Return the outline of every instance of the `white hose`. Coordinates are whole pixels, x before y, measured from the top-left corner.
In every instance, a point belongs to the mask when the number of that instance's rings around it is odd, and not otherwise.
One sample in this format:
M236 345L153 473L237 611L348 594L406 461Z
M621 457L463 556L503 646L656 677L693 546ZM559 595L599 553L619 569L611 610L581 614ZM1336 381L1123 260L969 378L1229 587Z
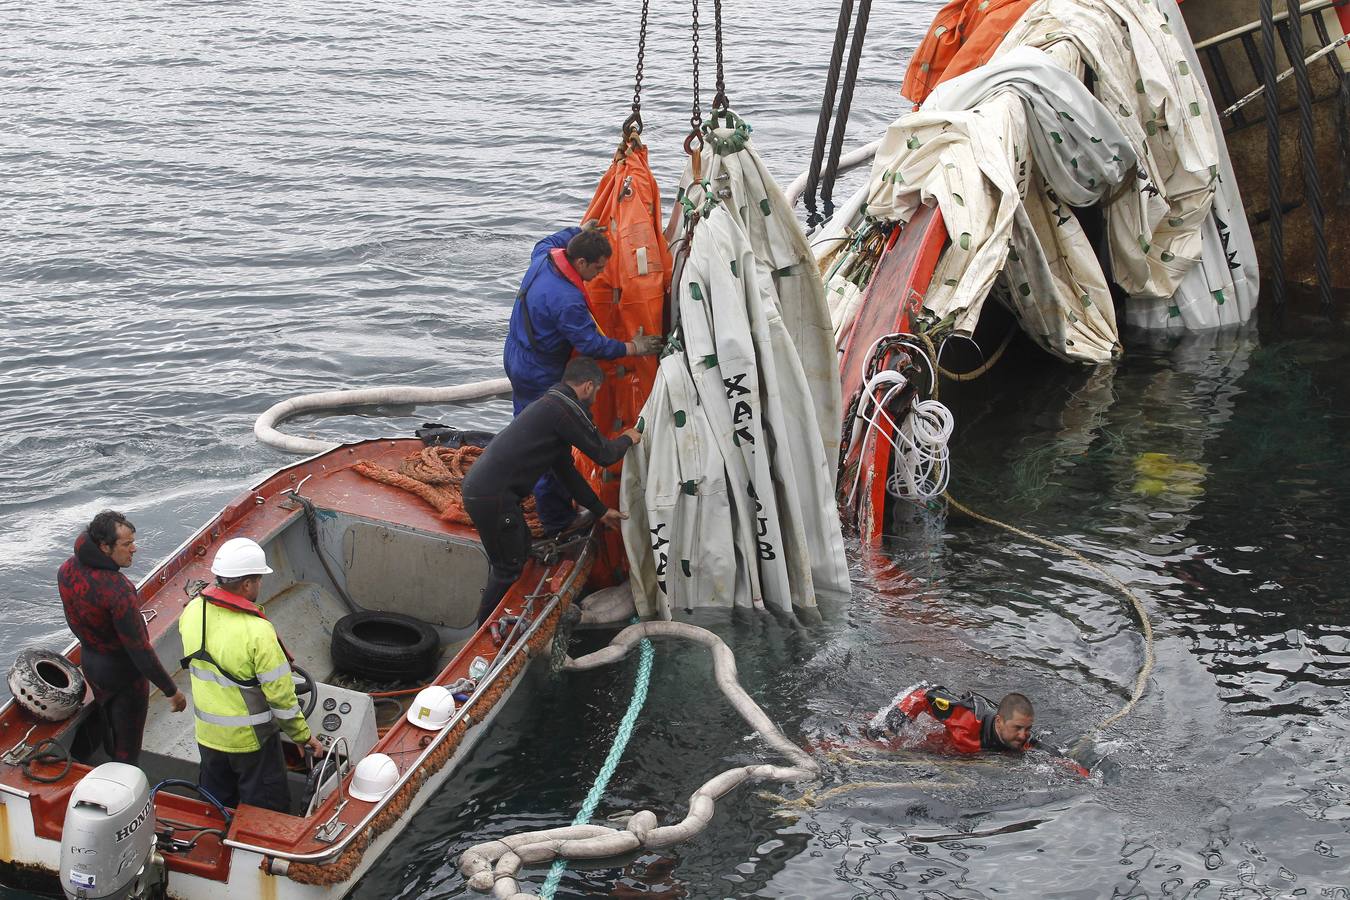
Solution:
M886 487L891 496L901 499L927 501L942 495L946 489L950 474L948 441L954 429L954 419L949 409L938 400L915 401L898 426L887 409L888 403L907 385L903 378L889 388L875 404L876 414L868 417L861 407L857 416L869 425L865 439L879 436L892 446L892 471L887 478ZM874 382L889 374L897 373L880 372ZM855 478L854 493L858 486Z
M851 427L850 446L861 438L860 457L865 457L867 441L881 437L892 446L892 472L887 476L886 489L890 495L899 499L926 501L943 495L949 482L950 472L948 442L954 430L954 418L948 408L937 400L915 401L899 425L887 410L890 402L909 385L907 379L895 369L882 369L870 378L862 389L860 402ZM847 499L850 507L855 504L863 466L859 464ZM883 341L896 336L883 336L875 341L864 358L864 372ZM921 345L917 347L932 368L936 366ZM877 395L884 385L885 392Z
M896 434L900 442L890 441L895 450L893 470L887 481L887 491L896 498L927 501L942 495L946 491L950 474L948 441L954 429L954 419L949 409L938 400L925 400L915 403Z
M577 825L516 834L472 846L461 854L459 867L472 889L481 893L491 892L499 900L533 900L535 895L520 891L517 877L523 865L548 863L559 857L574 859L602 859L642 850L662 849L690 839L706 829L715 813L716 801L741 784L763 781L790 783L810 780L819 777L820 765L807 753L789 740L738 683L734 653L713 633L686 623L664 621L635 624L621 631L608 646L580 658L567 660L565 670L582 671L617 662L644 638L678 638L698 643L712 652L716 685L761 741L788 759L792 765L749 764L725 770L704 783L690 798L685 819L662 827L653 811L643 810L630 817L621 827Z
M263 444L295 454L309 455L333 449L338 443L288 435L276 430L280 423L299 414L349 407L388 404L410 405L460 403L483 400L509 393L511 388L508 378L497 378L461 385L434 388L402 386L321 392L298 396L276 403L257 418L254 427L255 437Z
M841 174L870 160L874 157L882 141L876 140L841 156L836 173ZM803 172L792 181L784 192L790 206L796 206L804 191L810 172Z

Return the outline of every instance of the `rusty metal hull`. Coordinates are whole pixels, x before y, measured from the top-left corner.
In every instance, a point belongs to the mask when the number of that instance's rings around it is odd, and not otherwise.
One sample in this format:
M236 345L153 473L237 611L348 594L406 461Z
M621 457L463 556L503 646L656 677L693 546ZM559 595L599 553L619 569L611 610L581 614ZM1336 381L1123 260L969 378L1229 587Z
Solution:
M1350 111L1346 108L1350 98L1350 50L1344 47L1307 66L1313 100L1312 110L1316 164L1326 214L1325 229L1334 290L1350 291L1350 269L1339 263L1350 257ZM1259 52L1261 33L1242 34L1243 28L1259 19L1259 0L1186 0L1182 9L1216 105L1225 109L1261 85ZM1299 144L1299 113L1295 78L1289 78L1278 86L1280 162L1284 232L1284 264L1287 281L1311 286L1315 281L1315 235L1305 192L1304 163ZM1262 272L1273 272L1269 222L1272 216L1264 98L1259 98L1224 121L1224 133L1247 212ZM1302 32L1305 57L1350 32L1350 5L1321 7L1315 0L1304 0L1305 22ZM1279 22L1276 61L1278 73L1290 68L1289 27Z

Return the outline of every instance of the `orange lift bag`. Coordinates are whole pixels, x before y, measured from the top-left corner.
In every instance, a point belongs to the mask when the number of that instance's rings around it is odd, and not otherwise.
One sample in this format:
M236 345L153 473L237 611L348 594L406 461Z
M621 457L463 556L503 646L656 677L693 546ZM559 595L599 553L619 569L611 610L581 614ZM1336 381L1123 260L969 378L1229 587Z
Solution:
M663 235L659 188L648 164L648 151L635 136L625 141L599 185L582 221L594 219L604 228L614 254L603 273L585 285L588 303L600 332L625 341L638 333L664 334L672 257ZM593 418L600 430L610 436L634 425L654 383L658 362L656 355L600 362L607 378L593 405ZM573 455L578 468L607 507L618 508L619 477L622 461L604 470L578 452ZM626 557L618 530L601 533L603 548L592 575L593 584L611 584L620 579L626 568Z
M911 58L901 91L902 95L919 106L937 85L988 62L1010 28L1018 22L1033 0L951 0L935 17L928 33Z

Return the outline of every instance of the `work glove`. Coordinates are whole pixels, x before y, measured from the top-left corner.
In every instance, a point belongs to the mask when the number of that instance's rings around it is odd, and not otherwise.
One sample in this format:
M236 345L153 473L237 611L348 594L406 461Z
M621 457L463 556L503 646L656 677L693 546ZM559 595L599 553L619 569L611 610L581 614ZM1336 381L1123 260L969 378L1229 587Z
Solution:
M665 338L660 335L646 335L640 326L631 341L635 349L632 355L641 356L658 354L665 348Z

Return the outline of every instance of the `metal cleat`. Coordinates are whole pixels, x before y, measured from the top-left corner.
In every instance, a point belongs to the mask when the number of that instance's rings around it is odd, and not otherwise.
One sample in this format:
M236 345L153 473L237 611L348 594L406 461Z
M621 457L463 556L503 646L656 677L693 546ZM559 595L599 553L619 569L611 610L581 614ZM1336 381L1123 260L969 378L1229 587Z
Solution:
M28 739L38 725L33 725L15 745L0 755L0 761L8 765L15 766L21 765L27 758L33 749L32 745L28 744Z

